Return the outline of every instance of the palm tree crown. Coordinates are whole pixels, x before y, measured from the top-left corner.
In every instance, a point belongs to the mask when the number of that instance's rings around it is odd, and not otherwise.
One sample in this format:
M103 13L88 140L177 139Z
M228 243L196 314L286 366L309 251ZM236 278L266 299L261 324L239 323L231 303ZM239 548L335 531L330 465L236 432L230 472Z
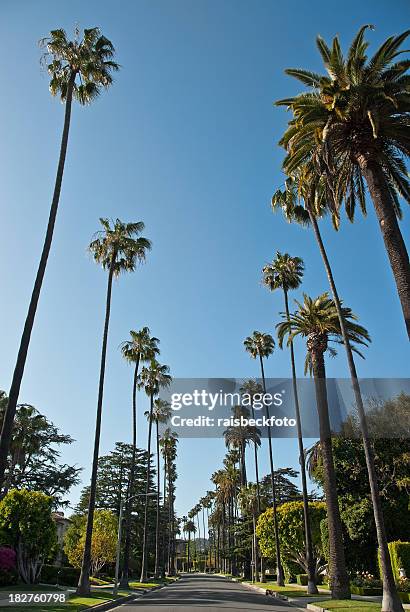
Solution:
M365 30L371 26L366 25L361 28L351 44L346 57L342 53L338 37L334 37L331 49L321 37L317 37L317 45L327 73L323 75L300 69L287 69L286 73L294 77L312 90L276 103L291 108L294 117L280 142L289 151L283 165L288 176L308 161L320 150L323 167L331 177L338 201L345 200L348 217L353 218L356 201L360 203L362 210L366 211L362 160L371 158L384 176L397 217L401 216L398 194L410 203L410 186L403 156L410 156L410 95L408 91L408 78L409 60L403 59L397 60L401 45L410 34L410 30L387 39L369 60L366 51L369 45L364 39Z
M150 336L150 331L148 327L144 327L138 331L131 330L130 332L131 340L125 341L121 344L121 349L123 357L128 361L134 363L138 360L147 361L155 357L159 352L158 346L159 342L158 338Z
M53 96L60 95L62 102L66 99L70 78L73 82L73 96L83 105L88 104L100 94L101 88L107 89L113 82L112 73L119 70L119 64L112 60L115 50L111 41L101 34L100 28L84 29L83 38L79 39L79 29L76 30L74 41L68 40L66 32L62 29L57 29L50 32L50 36L41 40L39 45L46 49L43 60L51 77L50 86L50 91Z
M168 387L171 384L172 378L169 374L169 367L165 365L161 365L157 360L151 359L149 367L143 367L139 376L139 388L143 387L148 395L157 395L160 389Z
M250 353L251 357L255 359L259 356L260 357L269 357L273 353L275 346L275 342L272 336L269 334L257 331L254 331L252 335L248 337L244 340L244 346L246 351Z
M282 254L277 250L275 258L271 264L266 265L263 269L263 282L272 291L279 289L286 291L299 288L302 281L304 269L304 264L302 259L298 257L292 257L287 253Z
M170 403L159 398L154 400L152 415L150 411L145 411L144 415L149 419L152 419L153 423L163 424L167 423L172 413Z
M282 348L285 336L288 336L288 344L298 335L307 338L308 355L305 364L305 374L311 367L311 351L317 348L322 354L327 350L329 342L343 344L339 319L334 302L326 292L313 299L305 294L303 304L295 300L299 309L287 319L283 314L285 320L277 325L279 344ZM366 329L357 323L357 318L349 308L343 306L342 311L345 322L349 340L353 350L362 356L354 344L365 345L370 341L370 337ZM333 355L335 350L331 349Z
M151 248L151 243L148 239L138 236L143 231L145 226L143 222L129 223L124 223L117 219L114 223L105 218L100 218L100 222L104 229L97 233L96 237L90 244L89 249L93 254L96 262L101 264L104 269L109 269L113 264L113 274L116 278L124 271L134 271L137 261L144 261L146 254Z

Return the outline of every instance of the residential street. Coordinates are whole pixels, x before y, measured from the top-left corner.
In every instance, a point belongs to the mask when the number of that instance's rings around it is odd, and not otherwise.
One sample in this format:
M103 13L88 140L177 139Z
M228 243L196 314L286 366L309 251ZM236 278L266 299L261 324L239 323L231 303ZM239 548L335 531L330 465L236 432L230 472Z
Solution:
M136 601L121 606L124 612L133 609L143 612L151 612L162 611L166 608L168 612L178 612L198 609L202 612L215 612L222 610L246 611L250 610L271 612L275 610L285 612L285 608L295 608L279 601L268 598L264 595L253 591L242 585L217 576L210 576L194 574L190 575L185 574L182 579L170 586L153 592Z

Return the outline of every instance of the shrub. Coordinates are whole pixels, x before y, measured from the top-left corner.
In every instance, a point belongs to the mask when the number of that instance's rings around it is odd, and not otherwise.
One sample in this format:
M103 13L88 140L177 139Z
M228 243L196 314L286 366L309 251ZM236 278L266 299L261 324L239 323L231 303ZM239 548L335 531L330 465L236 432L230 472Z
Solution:
M400 578L400 569L403 569L408 577L410 574L410 542L395 541L388 544L393 573L396 582L398 582ZM380 576L382 576L380 561L380 552L378 558L379 564Z
M397 581L397 588L399 592L406 593L410 593L410 578L402 578Z
M52 498L38 491L34 491L11 489L3 498L0 503L0 529L2 534L3 542L12 547L17 553L17 568L20 576L25 583L30 584L37 582L43 561L52 553L57 541L55 524L51 514Z
M80 570L76 568L70 567L64 567L49 565L43 565L40 576L40 581L49 584L57 584L67 586L77 586L80 574Z
M18 580L18 574L15 568L11 568L7 570L0 569L0 587L7 586L9 586L17 584Z
M8 547L0 546L0 570L5 571L14 570L16 567L16 553L12 548Z
M304 586L307 586L308 582L308 575L306 574L298 574L296 577L297 584Z
M377 589L382 587L381 581L373 575L367 572L363 572L361 573L357 572L355 576L351 580L351 585L358 587L369 588L375 588Z

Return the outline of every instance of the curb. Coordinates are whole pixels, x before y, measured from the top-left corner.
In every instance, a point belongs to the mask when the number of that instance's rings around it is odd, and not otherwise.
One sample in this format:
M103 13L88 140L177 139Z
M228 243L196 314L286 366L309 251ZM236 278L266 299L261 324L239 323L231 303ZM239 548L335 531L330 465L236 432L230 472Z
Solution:
M110 600L106 602L89 607L89 611L104 612L119 607L126 603L135 599L139 599L143 597L148 593L161 589L170 585L165 584L161 584L147 589L140 589L139 591L126 596L121 597L114 600Z
M312 612L329 612L328 609L312 604L307 604L307 609L311 611Z

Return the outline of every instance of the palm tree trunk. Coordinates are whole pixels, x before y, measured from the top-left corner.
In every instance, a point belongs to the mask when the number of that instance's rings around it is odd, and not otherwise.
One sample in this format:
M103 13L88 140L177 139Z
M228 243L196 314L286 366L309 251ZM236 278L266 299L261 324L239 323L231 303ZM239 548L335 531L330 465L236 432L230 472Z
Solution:
M95 503L97 478L99 448L101 428L103 396L107 345L111 303L112 285L115 262L117 255L114 250L111 261L108 278L105 319L101 357L99 384L97 408L95 434L93 458L87 521L85 543L81 571L77 589L77 593L82 595L90 593L90 584L89 580L91 563L91 549Z
M340 300L335 283L332 271L315 216L309 212L312 225L325 267L337 311L348 362L350 374L358 412L369 481L377 536L380 554L380 560L382 571L383 591L382 612L403 612L402 603L397 593L391 563L378 485L373 448L369 436L365 412L353 354L347 333Z
M358 162L362 173L366 180L381 230L385 246L396 283L398 293L409 338L410 338L410 270L409 257L393 206L392 199L387 186L386 181L377 163L368 159L364 156L358 156Z
M176 550L175 535L174 516L175 518L174 499L174 485L172 481L171 496L171 520L170 524L171 546L170 557L169 572L170 576L175 576L175 556Z
M305 544L308 580L308 586L307 590L308 594L317 594L318 590L316 584L316 565L314 556L309 513L307 483L305 462L300 411L295 363L293 341L290 341L290 349L292 376L295 407L299 453L299 461L301 473L304 522ZM290 319L288 298L288 294L286 289L284 289L285 309L287 321L291 320Z
M138 354L135 366L133 382L132 405L132 452L130 478L130 497L134 494L135 470L137 435L137 414L136 399L139 362L140 356ZM131 541L131 520L132 500L128 499L127 504L125 526L125 542L122 575L120 585L121 588L129 588L129 568Z
M12 432L19 394L29 348L30 340L48 259L53 237L60 196L67 149L71 115L73 90L76 73L72 72L68 82L65 109L64 123L61 141L59 158L53 195L44 243L32 293L21 339L17 358L10 389L8 401L4 416L0 438L0 491L3 486L5 473L12 436Z
M324 487L327 509L327 516L329 535L329 563L331 596L335 599L350 599L349 579L346 567L343 543L342 525L340 515L333 457L331 433L329 418L325 368L323 352L319 350L311 349L312 364L320 429L320 440L324 474Z
M190 545L191 533L189 530L188 535L188 547L187 558L188 568L188 572L189 574L191 570L190 567Z
M148 498L150 478L151 458L151 446L152 426L153 404L153 395L151 392L150 399L150 410L148 430L147 457L147 466L146 485L145 498L144 519L143 542L140 582L146 582L147 578L147 548L148 526Z
M206 553L206 546L205 539L206 539L205 534L205 509L206 508L202 507L202 516L203 530L204 548L204 552ZM207 566L207 554L206 554L205 555L204 570L206 574Z
M160 525L160 460L159 437L159 427L158 420L156 420L156 443L157 465L157 488L156 511L156 534L155 555L155 559L154 578L158 579L159 575L159 547Z
M254 452L255 474L256 485L257 501L257 513L259 518L261 513L260 496L259 466L258 461L258 450L257 445L255 440L254 445ZM262 554L260 554L259 545L257 549L258 553L258 562L260 562L260 580L262 583L266 582L266 578L264 568L264 560ZM255 419L255 413L253 403L251 407L252 413L252 418Z
M254 577L256 582L259 582L260 579L258 565L258 547L256 531L256 521L255 512L252 512L253 534L254 557Z
M270 471L272 495L273 509L274 527L275 547L277 566L277 586L284 586L284 578L281 560L280 545L277 518L277 504L275 480L274 474L273 453L272 444L271 427L268 426L269 459L270 463ZM266 386L263 362L262 356L259 354L261 373L264 393L266 396ZM270 418L268 405L265 403L265 411L267 419Z

